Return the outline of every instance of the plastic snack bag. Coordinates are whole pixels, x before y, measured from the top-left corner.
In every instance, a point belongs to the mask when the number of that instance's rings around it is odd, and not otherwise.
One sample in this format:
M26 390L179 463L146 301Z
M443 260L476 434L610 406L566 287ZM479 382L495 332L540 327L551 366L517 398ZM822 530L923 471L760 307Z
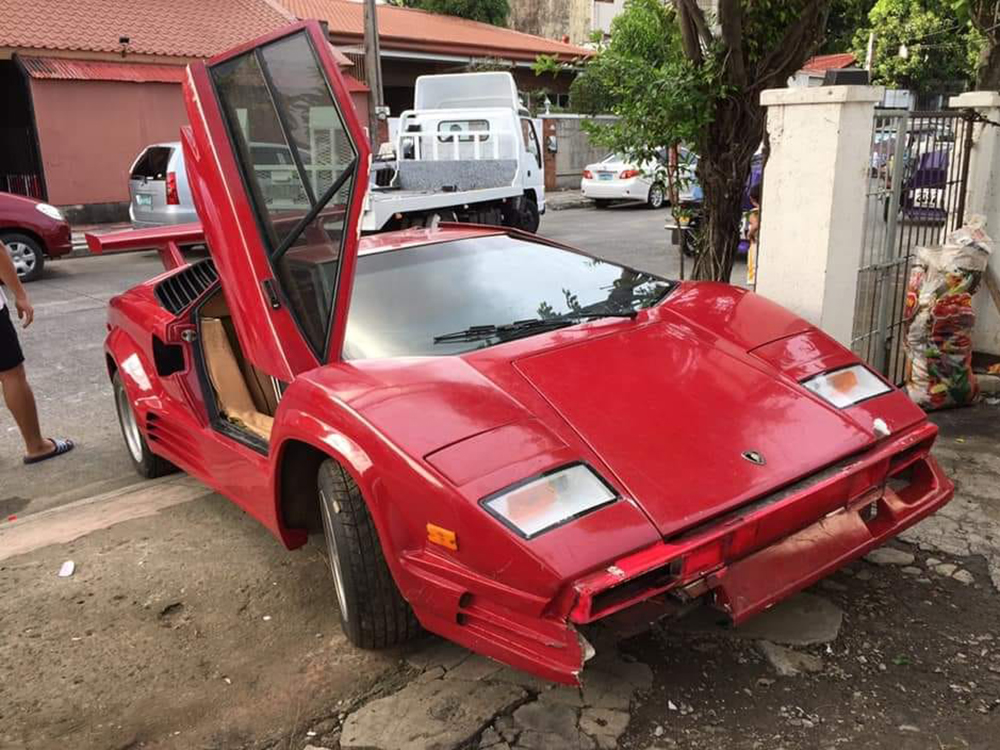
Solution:
M908 364L907 388L910 398L921 407L928 410L973 404L979 397L979 389L971 366L972 346L971 341L975 318L972 300L987 266L993 242L982 229L983 219L977 216L970 219L969 223L949 234L944 245L931 247L918 247L908 282L906 305L907 328L905 342Z

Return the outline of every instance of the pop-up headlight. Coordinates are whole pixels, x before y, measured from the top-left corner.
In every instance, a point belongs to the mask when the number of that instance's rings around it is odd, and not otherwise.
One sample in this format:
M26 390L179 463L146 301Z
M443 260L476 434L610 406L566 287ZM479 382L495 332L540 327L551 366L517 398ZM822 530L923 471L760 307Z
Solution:
M523 537L530 539L548 530L615 501L618 495L585 464L576 464L546 474L515 486L483 500L482 504L485 509Z
M863 365L855 365L849 367L820 374L802 382L803 386L816 394L837 408L846 408L867 399L889 392L891 388Z

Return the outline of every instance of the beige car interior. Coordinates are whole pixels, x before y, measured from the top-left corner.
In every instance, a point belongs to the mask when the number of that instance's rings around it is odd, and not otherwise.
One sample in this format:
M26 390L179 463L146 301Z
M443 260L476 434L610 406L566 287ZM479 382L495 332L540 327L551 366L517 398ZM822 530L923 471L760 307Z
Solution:
M233 326L228 306L221 291L201 307L199 323L203 354L209 379L215 393L217 407L221 416L233 425L269 441L278 399L277 387L272 379L260 371L245 359Z

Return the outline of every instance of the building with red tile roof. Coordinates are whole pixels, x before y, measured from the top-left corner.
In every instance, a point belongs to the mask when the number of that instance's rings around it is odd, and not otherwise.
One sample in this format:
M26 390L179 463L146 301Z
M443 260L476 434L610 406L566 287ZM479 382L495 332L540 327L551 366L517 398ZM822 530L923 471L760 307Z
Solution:
M539 102L548 95L555 104L566 104L572 75L535 75L531 67L540 55L549 55L562 62L571 63L593 54L591 50L571 44L457 17L383 4L377 6L385 101L394 115L413 106L413 83L418 75L463 71L482 62L490 67L505 66L512 72L521 91L537 93ZM354 61L353 74L363 79L363 4L349 0L275 0L298 18L316 18L328 24L331 41Z
M74 215L81 220L120 219L128 204L127 173L134 157L146 144L177 140L180 126L186 121L180 88L186 63L210 56L299 19L316 18L327 23L333 44L344 50L343 65L359 62L362 52L362 4L338 0L182 0L142 2L134 0L3 0L0 26L0 191L37 184L39 197L61 206L84 206ZM386 100L394 113L411 106L413 83L419 74L459 71L482 59L511 68L522 87L566 92L571 76L535 77L529 66L541 53L567 62L588 54L587 49L463 19L380 5L379 12ZM355 104L364 120L367 116L367 87L349 76ZM350 67L351 76L363 79L363 64Z
M798 72L789 79L789 85L796 86L816 86L821 85L828 70L837 70L856 67L857 63L854 53L834 53L815 56L806 61Z
M450 55L471 58L497 58L507 60L532 62L541 54L551 55L568 62L592 54L589 50L578 46L461 18L388 5L378 5L377 10L381 47L385 50L410 51L433 55ZM279 0L283 6L300 18L317 18L328 23L332 40L337 44L349 45L361 43L363 34L363 3L347 0Z
M803 71L813 72L823 74L828 70L834 69L842 69L856 66L856 59L853 53L837 53L813 56L801 67Z
M76 0L56 3L39 0L4 0L4 12L0 16L0 50L13 48L78 53L120 53L123 47L119 40L123 36L129 37L128 52L144 56L193 59L207 57L291 22L295 17L273 0L171 0L167 2L150 2L95 0Z

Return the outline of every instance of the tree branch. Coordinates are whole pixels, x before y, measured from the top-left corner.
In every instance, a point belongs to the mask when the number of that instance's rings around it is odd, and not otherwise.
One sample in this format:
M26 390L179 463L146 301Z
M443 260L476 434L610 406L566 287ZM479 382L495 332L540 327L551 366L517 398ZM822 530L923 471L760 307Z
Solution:
M794 23L788 27L782 39L761 61L757 66L757 77L752 88L765 88L771 83L783 86L787 78L796 72L818 46L823 35L831 0L811 0Z
M742 10L740 0L719 0L719 20L721 28L721 37L727 49L726 69L729 74L730 82L738 86L745 86L747 78L742 45Z
M682 46L685 56L694 63L700 65L703 61L703 57L696 24L690 14L686 0L674 0L674 5L677 13L681 36Z

